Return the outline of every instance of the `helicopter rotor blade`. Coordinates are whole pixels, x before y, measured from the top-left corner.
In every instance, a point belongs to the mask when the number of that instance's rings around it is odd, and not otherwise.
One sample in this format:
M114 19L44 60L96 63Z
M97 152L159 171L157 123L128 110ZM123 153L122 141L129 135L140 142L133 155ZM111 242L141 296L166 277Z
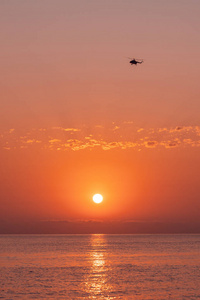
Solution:
M124 57L127 59L135 60L144 61L144 59L135 58L131 57Z

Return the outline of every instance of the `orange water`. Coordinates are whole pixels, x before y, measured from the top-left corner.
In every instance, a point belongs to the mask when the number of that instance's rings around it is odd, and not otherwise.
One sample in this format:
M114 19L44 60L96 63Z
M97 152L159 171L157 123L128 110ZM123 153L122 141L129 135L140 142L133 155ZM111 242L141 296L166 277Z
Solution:
M200 299L200 235L0 235L0 298L6 299L104 299Z

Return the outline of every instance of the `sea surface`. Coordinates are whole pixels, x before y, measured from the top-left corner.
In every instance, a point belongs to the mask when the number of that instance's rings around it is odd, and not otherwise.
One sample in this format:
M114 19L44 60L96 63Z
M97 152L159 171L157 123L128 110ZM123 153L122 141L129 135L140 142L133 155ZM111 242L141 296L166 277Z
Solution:
M0 298L5 299L138 299L171 299L175 300L182 299L200 299L200 235L95 235L0 235Z

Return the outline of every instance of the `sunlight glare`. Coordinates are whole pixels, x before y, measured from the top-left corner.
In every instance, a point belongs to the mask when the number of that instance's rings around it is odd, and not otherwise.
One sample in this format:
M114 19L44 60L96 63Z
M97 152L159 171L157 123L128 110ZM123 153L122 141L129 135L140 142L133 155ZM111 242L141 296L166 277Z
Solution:
M103 196L100 194L95 194L93 197L93 201L98 204L99 202L100 204L103 200Z

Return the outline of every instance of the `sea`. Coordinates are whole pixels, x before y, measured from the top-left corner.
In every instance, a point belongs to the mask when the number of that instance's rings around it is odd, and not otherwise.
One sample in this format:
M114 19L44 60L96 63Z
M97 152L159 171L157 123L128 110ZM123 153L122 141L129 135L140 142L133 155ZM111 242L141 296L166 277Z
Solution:
M171 299L175 300L182 299L200 299L200 235L114 235L93 234L89 235L0 235L0 299L137 299Z

